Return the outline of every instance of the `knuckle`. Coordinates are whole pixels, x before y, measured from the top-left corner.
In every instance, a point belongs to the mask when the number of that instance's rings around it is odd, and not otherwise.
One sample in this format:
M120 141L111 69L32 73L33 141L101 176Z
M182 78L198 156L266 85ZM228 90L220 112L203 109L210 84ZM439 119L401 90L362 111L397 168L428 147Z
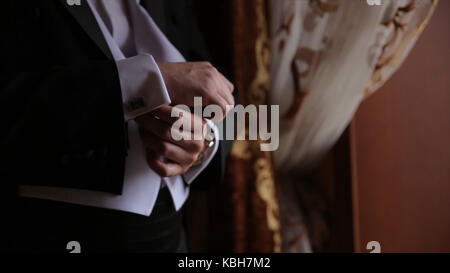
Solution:
M203 147L203 141L193 141L192 143L192 147L194 151L199 153L200 152L202 151Z
M210 79L206 79L203 86L203 90L208 91L212 89L213 85L213 81Z
M205 75L207 82L207 83L211 83L214 77L214 73L213 69L209 68L208 67L205 71Z
M169 175L167 168L158 164L157 163L155 159L151 160L149 160L148 163L151 169L152 169L159 175L163 177L165 177Z
M187 165L189 165L189 166L193 164L197 159L199 155L199 153L194 153L190 154L188 158Z
M205 84L201 87L202 93L203 93L207 96L210 97L213 91L214 86L212 82L212 81L207 80L206 82L205 80Z
M223 113L225 113L226 115L228 108L227 110L226 103L224 105L223 103L219 105L220 107L221 108L222 108Z
M209 68L209 69L213 75L218 75L219 73L219 72L215 67L211 65Z
M159 167L159 172L158 174L163 177L167 177L170 176L170 172L167 167L161 167L160 169Z
M168 140L172 139L172 131L170 127L168 127L164 129L163 132L163 137Z
M207 61L205 61L201 63L203 64L203 65L207 67L213 67L211 63Z
M167 157L167 155L168 155L170 151L169 144L165 142L163 142L158 146L159 148L158 153L163 156Z

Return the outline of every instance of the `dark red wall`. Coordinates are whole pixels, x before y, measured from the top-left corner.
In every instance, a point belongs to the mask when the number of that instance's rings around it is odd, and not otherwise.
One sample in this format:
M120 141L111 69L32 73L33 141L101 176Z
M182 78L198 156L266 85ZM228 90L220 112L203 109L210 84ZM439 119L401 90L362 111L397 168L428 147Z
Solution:
M430 24L403 66L385 86L362 104L350 128L351 148L352 157L354 232L356 251L366 252L365 248L368 241L380 241L383 252L450 252L450 57L450 1L441 0Z

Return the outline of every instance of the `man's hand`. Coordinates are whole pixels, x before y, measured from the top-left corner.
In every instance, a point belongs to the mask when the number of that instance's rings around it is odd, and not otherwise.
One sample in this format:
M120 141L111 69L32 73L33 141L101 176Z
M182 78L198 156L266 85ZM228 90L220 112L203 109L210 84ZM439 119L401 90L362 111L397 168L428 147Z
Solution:
M205 127L206 125L203 119L191 113L178 109L177 111L182 112L182 117L171 117L172 106L164 106L152 112L136 118L136 122L139 124L141 137L146 148L147 156L147 162L152 169L162 177L171 177L185 173L195 162L201 152L204 148L204 139L206 131ZM183 128L182 132L172 130L172 124L180 119L189 119L191 126L190 128ZM178 141L173 139L173 134L181 134L185 137ZM201 140L195 140L194 133L201 137Z
M185 63L157 63L163 77L171 99L173 104L181 104L189 106L193 106L195 96L202 97L203 101L206 105L216 104L223 110L224 118L229 110L226 105L234 105L234 98L232 94L234 90L234 86L215 68L209 62L187 62Z

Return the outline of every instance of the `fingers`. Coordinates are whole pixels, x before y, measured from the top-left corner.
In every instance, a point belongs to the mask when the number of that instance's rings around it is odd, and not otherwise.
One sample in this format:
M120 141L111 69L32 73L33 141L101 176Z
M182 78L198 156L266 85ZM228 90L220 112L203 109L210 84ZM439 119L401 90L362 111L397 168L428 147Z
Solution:
M209 63L202 63L204 71L203 76L201 76L205 79L200 82L199 81L200 91L197 95L201 95L207 105L218 105L226 115L228 109L227 105L234 105L234 98L232 94L234 88L232 84L214 67Z
M228 105L234 106L234 98L228 87L227 87L225 82L219 79L215 79L212 83L207 84L206 83L204 87L205 89L203 97L205 104L210 105L216 105L220 107L225 117L230 107Z
M165 105L155 110L150 113L152 116L156 117L165 122L169 124L172 124L181 118L182 117L178 116L172 117L171 113L172 113L173 106ZM183 111L181 108L180 111Z
M230 89L227 85L225 81L221 81L221 85L219 88L219 92L218 92L221 97L222 95L222 99L223 97L227 103L227 105L234 105L234 98L232 94L232 91L229 91Z
M181 104L189 106L194 106L194 97L199 96L203 98L204 102L208 105L214 104L219 106L226 115L228 107L228 105L234 106L234 98L232 94L234 90L234 85L212 65L208 62L185 62L183 63L158 63L162 75L171 99L174 104ZM168 121L173 123L173 120Z
M234 85L221 73L214 67L210 64L209 64L212 68L214 72L215 72L219 80L224 84L225 90L229 92L229 93L233 93L234 89Z
M190 129L191 127L193 132L196 126L200 126L206 122L202 118L192 114L192 113L181 108L167 105L159 108L151 112L151 115L164 122L171 125L175 122L183 119L186 124L190 124Z
M198 156L199 152L197 151L189 151L182 148L172 143L165 141L161 139L157 136L149 132L141 131L141 137L143 141L145 147L152 152L152 154L160 158L168 159L170 161L178 164L184 168L189 168L196 160Z
M157 136L162 140L176 145L191 152L195 152L203 149L206 132L206 123L202 118L181 109L170 106L164 106L148 114L141 116L135 119L142 129ZM180 122L181 128L173 126L175 118ZM179 115L176 117L171 117L172 111Z
M169 106L171 109L171 114L172 116L176 116L178 122L182 124L183 124L183 130L197 134L202 138L204 136L204 132L206 124L206 121L201 117L194 114L189 111L187 111L177 107L173 107ZM170 123L171 126L174 123ZM193 139L199 139L197 137ZM161 113L164 114L169 114L167 113Z
M223 77L224 79L226 84L229 89L230 93L233 93L234 91L234 86L224 75Z
M153 153L149 151L147 151L147 161L150 168L154 170L156 173L162 177L170 177L182 174L183 173L183 167L180 165L176 163L168 162L164 162Z
M141 137L146 148L147 162L150 168L152 168L156 173L162 177L170 177L185 173L196 161L202 149L191 151L186 150L172 143L163 140L152 133L141 130Z
M204 120L192 114L185 115L180 119L187 119L183 124L187 124L178 130L174 129L172 124L164 121L163 119L167 119L167 111L164 116L162 114L166 109L159 112L160 118L155 118L152 114L142 115L136 119L137 123L140 125L141 131L145 131L153 134L163 141L171 143L191 152L198 152L203 150L206 131L206 124ZM196 122L192 121L197 118Z
M228 105L230 106L234 106L235 104L234 98L232 94L232 93L226 91L225 92L223 88L221 92L218 92L219 96L220 96L224 99L226 103L225 108L226 109ZM226 111L223 112L226 114Z
M222 105L222 109L223 108L227 105L234 105L234 98L232 94L234 90L234 86L215 68L213 68L214 75L214 79L216 84L217 94L222 97L225 101L226 105Z
M162 118L169 119L161 114L159 118L155 116L151 113L149 114L143 115L136 118L136 122L139 124L140 128L145 130L149 132L152 132L156 134L167 141L173 142L177 139L183 138L187 140L190 136L190 132L185 131L181 132L175 130L171 130L170 124L162 120Z
M219 72L218 72L220 76L221 80L222 80L226 87L228 92L231 93L235 92L234 91L234 86L224 75Z
M222 115L220 116L224 117L226 115L227 109L226 105L230 104L229 103L219 92L213 96L209 95L206 95L203 99L207 105L215 105L219 107L222 112Z

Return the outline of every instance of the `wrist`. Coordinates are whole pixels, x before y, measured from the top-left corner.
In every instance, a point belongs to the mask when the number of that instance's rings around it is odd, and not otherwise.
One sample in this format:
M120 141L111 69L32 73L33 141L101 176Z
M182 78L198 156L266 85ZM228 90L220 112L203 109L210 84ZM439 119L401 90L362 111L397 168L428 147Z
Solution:
M198 156L196 161L194 162L193 166L197 166L201 164L204 160L209 151L209 150L213 148L216 141L214 133L212 133L212 129L206 122L206 134L204 140L204 145L203 149Z

